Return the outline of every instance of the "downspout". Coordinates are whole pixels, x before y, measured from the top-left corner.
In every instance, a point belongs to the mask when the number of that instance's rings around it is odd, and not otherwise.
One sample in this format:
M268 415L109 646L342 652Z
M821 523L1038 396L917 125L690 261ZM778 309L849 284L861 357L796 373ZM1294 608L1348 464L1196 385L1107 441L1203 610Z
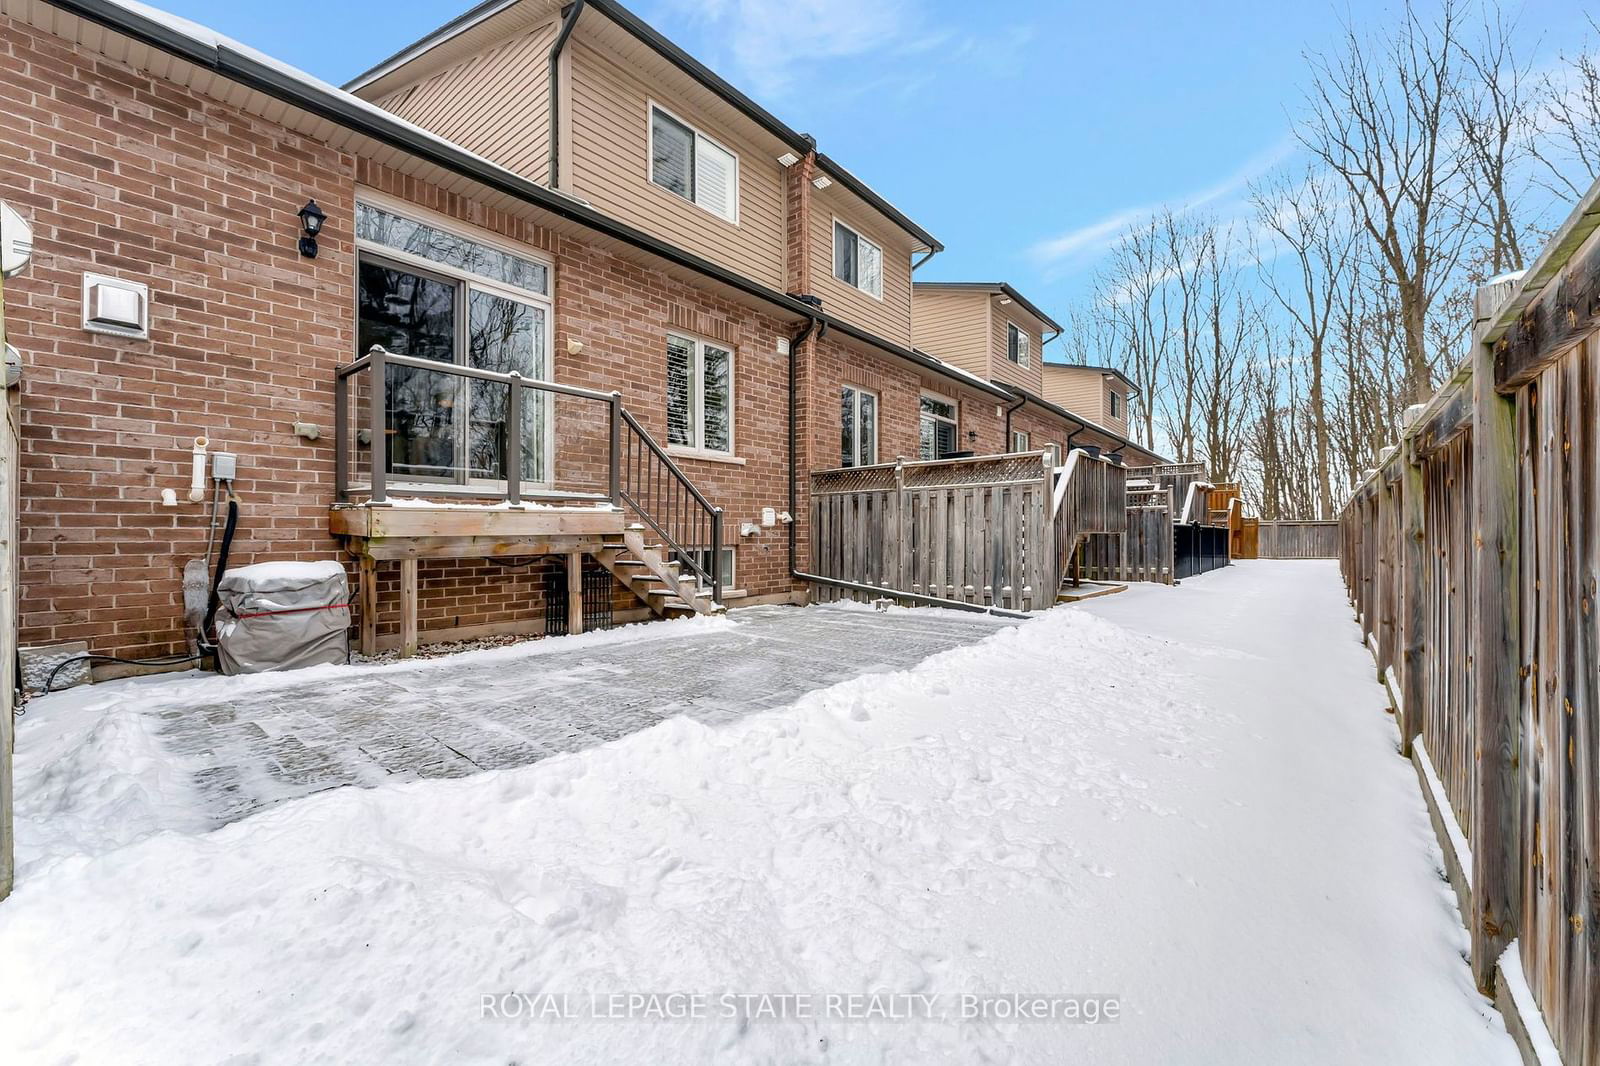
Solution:
M788 512L790 516L787 539L788 566L791 576L799 576L797 554L798 493L797 470L797 384L796 365L800 347L807 341L818 324L817 318L808 318L805 326L799 333L790 339L788 377Z
M1013 387L1016 398L1015 404L1006 408L1004 425L1005 429L1005 447L1009 453L1012 439L1012 414L1026 405L1027 398L1026 393Z
M574 0L565 15L561 29L549 55L549 98L550 118L548 187L554 190L560 187L559 157L560 149L560 133L559 128L560 114L559 63L565 47L585 6L585 0Z

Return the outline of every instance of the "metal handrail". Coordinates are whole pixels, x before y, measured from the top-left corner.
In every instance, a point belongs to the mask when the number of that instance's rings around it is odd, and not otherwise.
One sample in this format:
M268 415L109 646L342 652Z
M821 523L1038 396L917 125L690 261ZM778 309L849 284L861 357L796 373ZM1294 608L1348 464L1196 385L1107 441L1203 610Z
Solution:
M722 598L721 554L723 533L723 509L709 501L638 421L624 407L621 411L621 420L633 433L626 449L626 471L618 480L618 497L636 512L677 556L681 564L711 589L713 603L720 603ZM700 566L689 550L699 548L702 533L709 544L709 566ZM655 467L647 468L644 464L645 453L655 460ZM634 437L644 446L637 454L632 447ZM623 448L613 448L614 461L622 458ZM663 469L668 477L665 493L661 485ZM646 495L657 505L655 510L646 506Z

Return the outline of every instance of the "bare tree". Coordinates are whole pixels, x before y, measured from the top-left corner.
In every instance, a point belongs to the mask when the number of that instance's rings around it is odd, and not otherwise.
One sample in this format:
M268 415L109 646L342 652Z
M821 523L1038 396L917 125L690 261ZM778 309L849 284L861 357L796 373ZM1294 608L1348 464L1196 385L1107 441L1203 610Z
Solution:
M1171 327L1171 312L1161 231L1155 220L1134 227L1114 246L1106 266L1096 282L1096 305L1102 309L1119 353L1113 361L1133 382L1141 394L1140 416L1134 424L1141 445L1156 447L1155 413L1165 393L1167 361Z
M1327 177L1309 168L1297 175L1272 177L1251 190L1262 231L1271 240L1258 254L1263 282L1306 341L1309 378L1309 415L1312 427L1319 518L1332 519L1334 511L1325 380L1326 347L1340 290L1350 283L1350 266L1356 235L1349 212Z
M1399 24L1382 40L1347 27L1340 54L1308 56L1314 78L1308 93L1308 113L1296 131L1307 151L1345 184L1355 215L1395 287L1403 335L1408 391L1418 401L1431 393L1433 356L1426 341L1429 311L1458 260L1466 234L1457 203L1465 154L1456 150L1457 131L1452 102L1458 99L1461 73L1458 0L1444 0L1436 21L1426 23L1408 1Z
M1541 78L1541 96L1537 131L1530 150L1543 166L1546 188L1562 199L1579 201L1600 174L1600 67L1586 41L1575 53L1562 53L1556 69ZM1591 17L1590 27L1600 34L1600 25Z
M1513 27L1497 7L1490 5L1477 38L1460 46L1466 75L1455 86L1456 125L1460 132L1466 220L1483 246L1479 255L1488 277L1523 268L1524 261L1521 227L1524 223L1523 199L1529 187L1537 97L1530 89L1529 65L1517 58L1513 44Z

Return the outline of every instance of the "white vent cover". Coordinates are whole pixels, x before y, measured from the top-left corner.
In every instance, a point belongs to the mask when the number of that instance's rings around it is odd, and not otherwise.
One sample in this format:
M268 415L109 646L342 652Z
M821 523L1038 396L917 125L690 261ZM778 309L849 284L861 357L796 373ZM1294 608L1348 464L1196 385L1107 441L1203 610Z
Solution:
M88 331L142 339L148 336L148 288L145 284L89 273L84 275L83 302L83 327Z
M9 204L0 201L0 276L9 277L23 269L31 258L33 239L31 227Z

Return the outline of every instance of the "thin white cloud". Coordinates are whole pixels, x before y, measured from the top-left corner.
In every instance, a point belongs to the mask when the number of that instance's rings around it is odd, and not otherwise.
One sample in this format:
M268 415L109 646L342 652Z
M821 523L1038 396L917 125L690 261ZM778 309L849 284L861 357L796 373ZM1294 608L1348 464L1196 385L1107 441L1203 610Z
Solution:
M736 82L748 85L757 96L783 96L795 86L798 77L821 60L849 58L870 53L908 54L935 48L947 35L926 27L908 0L672 0L668 2L678 16L711 27L737 72Z
M1238 197L1255 179L1280 164L1294 152L1296 145L1292 136L1286 135L1268 149L1257 154L1225 178L1211 185L1172 199L1164 204L1149 204L1121 209L1093 222L1037 243L1029 249L1029 256L1040 265L1058 266L1092 257L1107 250L1132 226L1168 207L1176 213L1185 213Z

